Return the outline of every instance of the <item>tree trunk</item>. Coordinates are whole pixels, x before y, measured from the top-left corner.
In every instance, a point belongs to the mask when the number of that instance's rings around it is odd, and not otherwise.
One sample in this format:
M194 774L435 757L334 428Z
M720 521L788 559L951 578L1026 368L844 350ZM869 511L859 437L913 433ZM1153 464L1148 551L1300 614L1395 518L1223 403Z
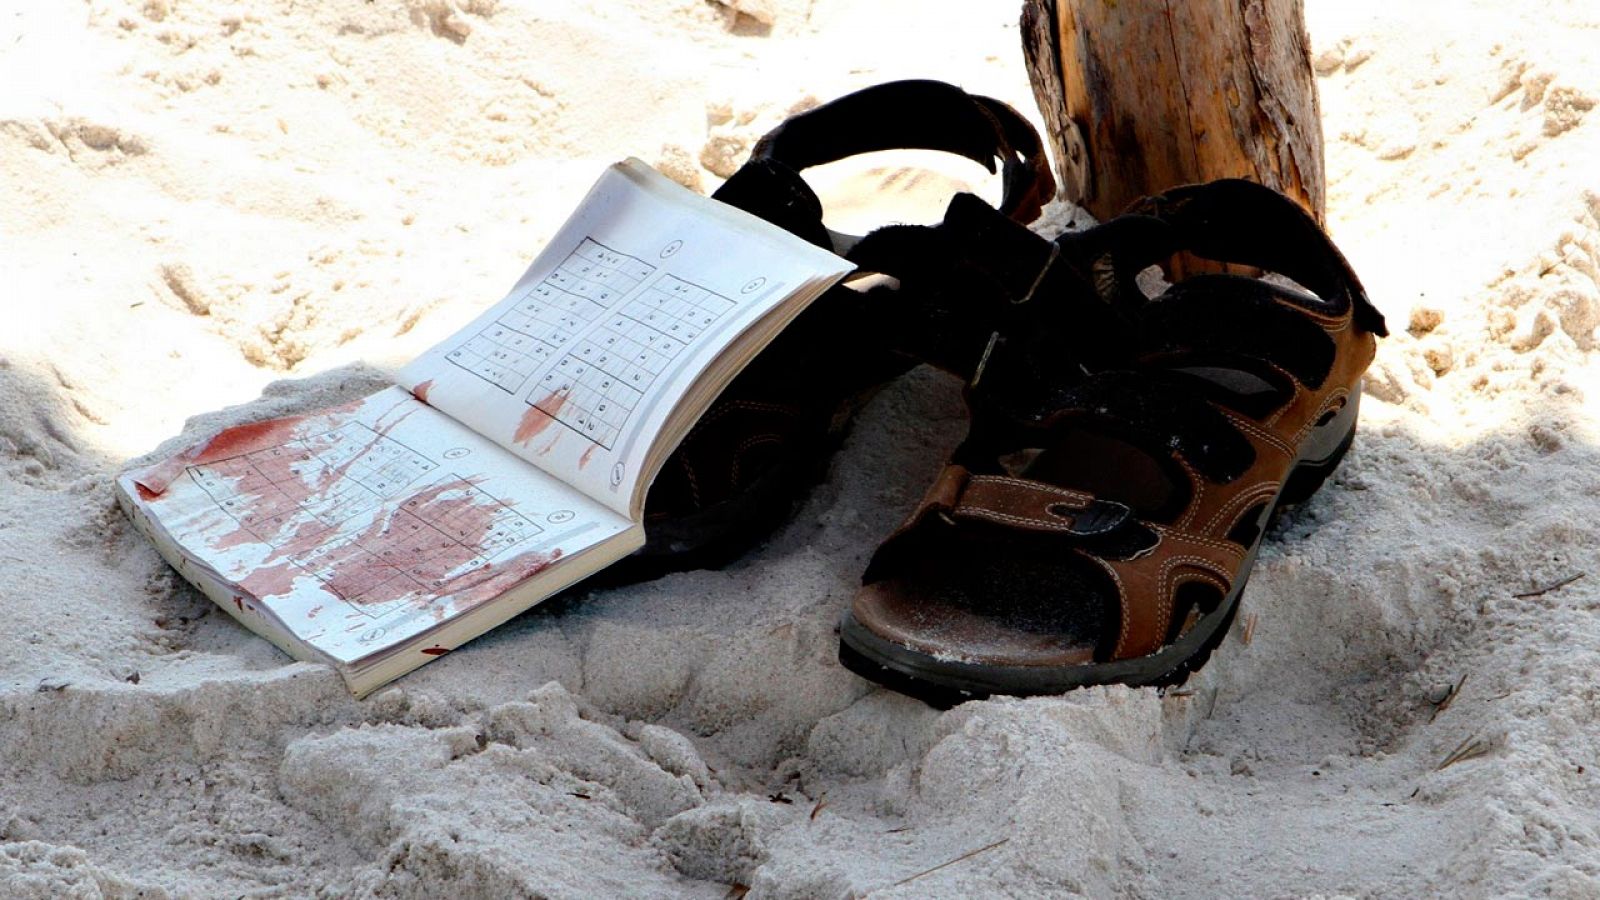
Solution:
M1273 187L1302 203L1321 222L1324 214L1325 180L1319 105L1303 23L1303 0L1024 0L1022 35L1030 76L1056 155L1065 195L1102 220L1120 213L1131 201L1178 185L1231 177L1245 178Z

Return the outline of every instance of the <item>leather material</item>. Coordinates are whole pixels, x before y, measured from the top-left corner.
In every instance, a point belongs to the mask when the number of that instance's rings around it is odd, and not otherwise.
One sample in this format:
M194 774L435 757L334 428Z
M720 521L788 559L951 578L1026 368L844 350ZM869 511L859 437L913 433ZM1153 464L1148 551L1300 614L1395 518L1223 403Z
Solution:
M1111 310L1094 321L1108 333L1103 347L1079 353L1050 352L1052 333L1029 314L1013 319L1009 328L1034 326L1019 338L1001 331L999 359L990 359L969 397L973 430L917 509L875 554L852 610L854 620L884 638L936 655L1001 666L1045 658L1038 633L1017 634L1009 647L972 597L956 607L928 601L929 586L917 579L918 547L951 544L951 535L982 535L988 553L1006 553L995 528L1029 541L1055 539L1064 565L1070 556L1103 572L1108 586L1100 600L1116 608L1115 624L1089 647L1080 640L1057 647L1059 659L1130 660L1155 653L1202 617L1177 601L1186 584L1199 583L1226 598L1243 577L1254 547L1231 539L1234 534L1260 535L1251 517L1263 517L1314 439L1325 444L1326 430L1354 428L1353 404L1385 326L1349 266L1313 221L1288 200L1254 184L1227 182L1184 188L1135 204L1133 221L1121 220L1057 240L1066 263L1029 305L1052 302L1074 309ZM1113 423L1149 415L1166 420L1193 403L1203 404L1244 451L1228 455L1238 466L1207 462L1218 442L1198 420L1171 423L1172 434L1139 444L1171 465L1187 494L1180 508L1162 519L1142 518L1090 493L1005 472L999 456L1033 446L1048 454L1060 420L1087 412ZM1130 275L1182 250L1228 263L1267 264L1320 291L1315 296L1236 276L1199 276L1149 300ZM1227 392L1195 393L1161 411L1132 399L1149 390L1186 391L1165 373L1191 357L1217 367L1269 374L1270 403L1227 402ZM1158 308L1199 299L1250 329L1255 308L1266 329L1248 339L1199 327L1186 332L1140 327L1142 322L1184 321L1188 314ZM1297 336L1288 344L1323 349L1293 356L1269 341L1274 327ZM1143 386L1097 394L1082 387L1097 381ZM1147 544L1107 541L1137 531L1154 536ZM1078 384L1058 390L1040 389L1039 381L1051 377ZM1078 348L1099 336L1078 334L1055 344ZM1037 586L1039 605L1055 603L1046 584ZM1096 373L1085 357L1116 368Z

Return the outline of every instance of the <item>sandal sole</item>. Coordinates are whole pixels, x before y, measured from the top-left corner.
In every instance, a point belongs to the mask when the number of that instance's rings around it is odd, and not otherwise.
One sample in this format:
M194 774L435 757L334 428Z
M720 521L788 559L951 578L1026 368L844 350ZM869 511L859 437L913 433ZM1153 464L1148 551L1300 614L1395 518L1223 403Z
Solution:
M996 695L1031 696L1060 694L1076 688L1109 684L1162 687L1180 684L1207 661L1227 635L1269 524L1286 508L1299 504L1314 494L1339 465L1354 440L1360 395L1359 389L1334 419L1308 437L1302 456L1261 518L1259 531L1241 566L1238 581L1218 608L1203 616L1190 631L1153 654L1132 659L1067 667L1003 666L966 662L950 657L943 658L883 638L860 624L848 610L840 624L839 661L851 672L939 708Z

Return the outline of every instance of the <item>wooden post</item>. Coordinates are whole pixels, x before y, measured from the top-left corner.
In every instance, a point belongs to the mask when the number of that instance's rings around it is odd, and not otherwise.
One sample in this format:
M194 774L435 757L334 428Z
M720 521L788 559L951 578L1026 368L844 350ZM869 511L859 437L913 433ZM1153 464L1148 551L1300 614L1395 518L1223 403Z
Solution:
M1030 77L1056 156L1065 195L1102 220L1118 214L1132 201L1177 185L1231 177L1247 178L1279 190L1302 203L1321 222L1324 216L1325 180L1320 111L1303 22L1303 0L1024 0L1022 35Z

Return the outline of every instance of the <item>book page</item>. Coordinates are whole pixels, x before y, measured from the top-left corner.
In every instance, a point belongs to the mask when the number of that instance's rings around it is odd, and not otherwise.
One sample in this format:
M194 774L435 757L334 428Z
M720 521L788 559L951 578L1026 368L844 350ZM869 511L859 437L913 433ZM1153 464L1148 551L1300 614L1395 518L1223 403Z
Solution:
M686 190L633 159L608 169L582 204L504 300L402 370L397 383L488 438L625 515L640 481L654 476L645 470L650 448L675 406L695 381L736 339L800 291L815 294L850 271L849 263L755 217Z
M123 476L139 511L177 547L186 564L238 588L233 602L269 614L290 633L338 662L351 663L405 642L491 599L564 559L572 558L631 527L623 518L471 432L397 387L354 403L308 416L272 420L229 429L159 465Z

